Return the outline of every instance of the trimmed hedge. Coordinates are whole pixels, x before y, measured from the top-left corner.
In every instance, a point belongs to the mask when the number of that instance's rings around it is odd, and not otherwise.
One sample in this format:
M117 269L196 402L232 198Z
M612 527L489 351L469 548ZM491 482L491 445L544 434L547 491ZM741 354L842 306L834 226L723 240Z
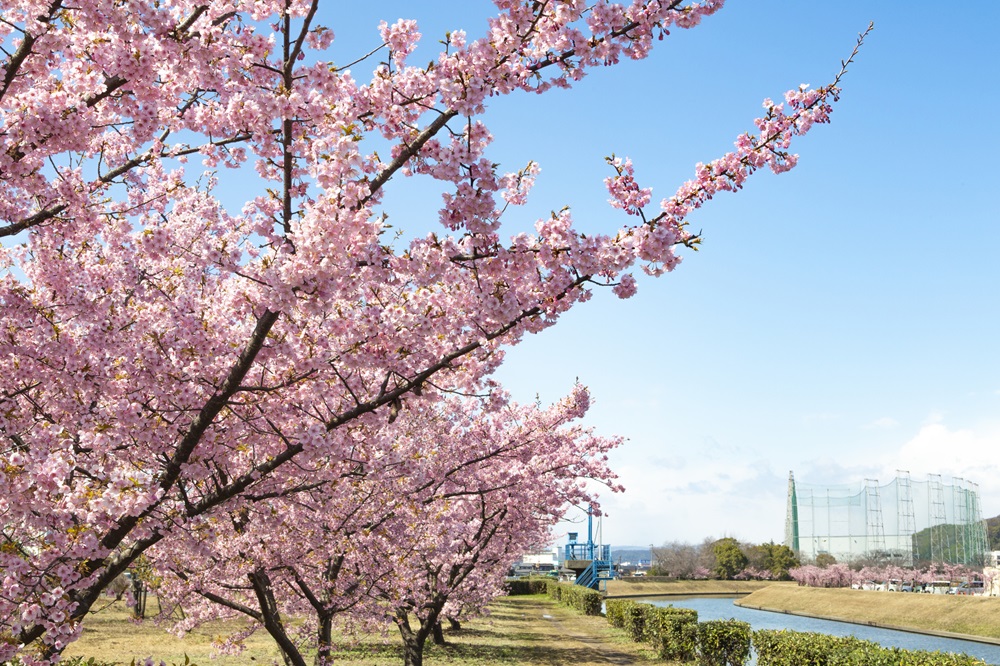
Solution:
M612 626L620 629L624 629L625 623L625 616L626 608L630 605L635 605L635 602L627 599L609 599L605 601L605 613L608 623Z
M851 636L844 637L784 630L751 630L750 625L734 619L698 622L696 611L672 606L658 607L625 599L606 600L606 616L610 625L623 630L634 642L647 642L655 647L661 659L677 662L690 662L697 659L700 666L743 666L748 660L752 645L759 666L985 666L986 662L968 655L889 648Z
M647 638L646 625L647 608L652 608L645 604L636 603L625 608L624 613L624 629L631 640L635 642L642 642Z
M749 658L751 646L752 631L749 623L731 619L723 620L705 621L697 624L697 629L699 652L699 664L703 666L743 666Z
M654 646L662 659L678 661L692 661L696 658L698 641L697 620L697 612L693 610L673 607L658 607L625 599L613 599L605 601L606 614L609 624L624 631L635 642L645 642Z
M655 637L653 644L657 649L659 657L663 659L684 662L694 661L698 652L699 638L697 611L670 606L661 608L652 606L654 620L651 624Z
M839 662L840 656L861 647L866 642L851 636L842 637L810 632L797 632L786 630L758 630L753 632L753 644L757 657L758 666L827 666Z
M797 632L786 630L758 630L753 632L753 646L756 653L758 666L982 666L987 663L969 655L883 647L873 642L862 640L852 636L840 637L815 633Z
M602 614L603 595L597 591L574 584L565 584L550 580L547 583L546 591L549 597L575 609L587 615L598 616Z
M530 578L528 579L515 579L506 581L505 585L508 596L546 594L547 590L548 579L542 578Z

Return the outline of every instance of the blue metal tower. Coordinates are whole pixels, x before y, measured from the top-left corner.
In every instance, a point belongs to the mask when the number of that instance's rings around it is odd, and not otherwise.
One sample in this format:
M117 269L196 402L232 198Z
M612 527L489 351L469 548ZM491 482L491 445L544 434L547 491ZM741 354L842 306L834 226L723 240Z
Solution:
M566 567L576 572L576 584L596 590L601 590L606 581L614 577L614 570L610 554L610 545L596 545L593 540L593 513L588 509L588 523L587 542L578 542L578 533L572 532L568 534L568 542L564 548L564 558Z

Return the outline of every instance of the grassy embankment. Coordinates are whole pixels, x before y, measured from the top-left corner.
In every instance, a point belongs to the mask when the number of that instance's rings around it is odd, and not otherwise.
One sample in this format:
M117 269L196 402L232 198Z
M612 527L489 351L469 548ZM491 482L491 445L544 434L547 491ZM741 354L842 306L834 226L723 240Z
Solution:
M770 586L759 590L737 601L739 605L762 609L928 633L954 634L991 639L989 642L1000 642L1000 598L863 591L842 588L828 589L800 587L793 584Z
M607 582L607 598L651 596L686 595L719 595L748 594L773 585L784 586L795 586L795 583L777 583L769 581L733 581L711 580L678 580L651 578L628 578Z
M656 662L654 653L644 645L633 643L620 631L609 626L604 617L586 617L541 595L500 598L491 605L491 616L465 622L460 632L445 631L447 646L426 645L425 662L426 666L487 666L493 664L515 664L531 666L572 663L576 666L595 666L599 664ZM67 649L66 656L80 655L107 662L129 663L132 658L149 656L171 663L183 664L186 655L199 666L227 666L280 663L281 659L269 637L262 631L247 639L247 650L240 655L211 659L213 638L243 627L241 622L213 623L180 639L172 636L150 621L135 623L129 620L128 610L119 605L87 617L82 638ZM337 666L400 666L402 659L398 635L392 630L385 635L365 635L353 643L345 636L336 657Z

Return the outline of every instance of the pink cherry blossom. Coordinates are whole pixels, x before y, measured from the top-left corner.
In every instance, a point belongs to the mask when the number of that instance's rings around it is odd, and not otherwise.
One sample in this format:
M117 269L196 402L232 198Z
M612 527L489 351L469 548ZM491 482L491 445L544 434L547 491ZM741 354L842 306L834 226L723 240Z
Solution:
M0 518L2 522L0 614L0 660L51 661L81 632L81 620L119 575L144 560L174 577L169 595L203 594L219 581L254 574L264 586L270 562L308 566L302 581L342 595L337 611L350 622L393 621L405 637L407 618L434 620L410 600L434 598L437 614L478 611L498 589L497 573L512 556L543 537L563 503L594 504L584 479L615 485L603 455L615 443L569 424L587 409L582 389L549 411L513 405L491 379L508 346L550 326L600 285L627 299L635 293L634 267L656 276L679 265L678 246L696 247L688 218L720 192L738 190L762 166L779 173L796 165L792 140L828 119L842 73L828 86L795 89L765 111L729 154L696 167L694 177L650 211L651 189L637 184L631 161L611 159L611 204L629 214L602 234L581 234L568 207L538 218L534 233L509 234L503 226L509 205L525 206L540 166L504 173L490 157L489 103L498 96L571 87L592 69L647 55L672 30L692 27L722 7L721 0L684 4L636 1L628 4L497 0L497 13L478 37L454 31L428 66L406 62L422 38L409 18L378 27L383 46L345 70L324 58L336 35L355 26L320 26L318 0L198 3L187 0L60 3L7 0L0 29L0 237L11 241L0 253ZM438 230L406 241L381 214L385 189L410 176L431 179L443 191ZM388 557L415 582L409 589L385 585L385 570L363 566L362 549ZM181 632L220 612L206 604L176 628ZM274 599L287 612L312 613L303 597ZM343 567L333 583L321 570L343 553ZM224 649L237 650L246 633L238 632ZM242 204L224 203L222 193L242 195ZM389 529L412 536L393 543Z

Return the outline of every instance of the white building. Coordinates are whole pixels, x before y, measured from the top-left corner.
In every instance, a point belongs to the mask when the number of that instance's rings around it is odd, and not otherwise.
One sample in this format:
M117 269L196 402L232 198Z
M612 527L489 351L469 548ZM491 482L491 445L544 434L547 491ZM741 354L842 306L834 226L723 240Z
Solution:
M554 547L548 550L541 550L525 553L521 560L522 564L527 565L550 565L557 569L560 563L558 547Z

